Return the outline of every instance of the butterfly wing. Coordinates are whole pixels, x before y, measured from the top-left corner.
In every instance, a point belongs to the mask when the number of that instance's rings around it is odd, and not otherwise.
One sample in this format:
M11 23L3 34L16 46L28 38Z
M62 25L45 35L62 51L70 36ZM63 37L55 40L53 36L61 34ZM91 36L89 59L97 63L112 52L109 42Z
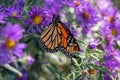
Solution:
M51 23L47 29L41 34L40 39L40 43L43 49L49 52L57 52L59 49L59 45L61 42L61 35L60 37L61 33L60 28L58 28L53 24Z
M57 23L59 28L61 29L61 32L62 36L61 34L62 38L61 40L63 40L60 42L63 42L59 45L61 45L61 50L64 54L65 52L65 55L69 57L73 57L70 53L74 51L79 51L80 49L76 39L74 37L71 33L69 29L61 22Z
M79 51L80 49L76 40L73 35L72 35L70 31L60 20L58 16L55 18L54 17L52 22L46 30L41 34L40 39L40 44L44 50L48 51L49 52L56 52L60 50L61 51L68 57L73 57L70 53L73 51Z

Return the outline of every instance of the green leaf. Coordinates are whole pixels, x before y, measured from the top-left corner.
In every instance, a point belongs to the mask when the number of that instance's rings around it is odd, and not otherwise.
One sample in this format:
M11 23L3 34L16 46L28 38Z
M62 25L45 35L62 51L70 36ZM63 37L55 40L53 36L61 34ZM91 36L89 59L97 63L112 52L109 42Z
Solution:
M97 60L98 61L99 61L98 57L95 55L91 54L91 57Z
M1 80L14 80L15 77L13 76L15 75L7 74L3 77L3 79Z
M14 79L16 76L16 74L10 70L6 68L2 67L0 69L2 69L2 71L0 73L0 80L14 80Z
M91 53L99 53L99 54L103 53L103 51L99 49L94 49L89 51L91 51Z
M80 54L81 53L77 52L73 51L74 52L71 52L72 55L78 58Z
M104 80L103 76L100 70L98 77L98 80Z
M82 44L86 45L86 44L85 40L80 40L79 38L78 43L82 43Z
M72 80L75 80L75 76L76 76L74 72L72 72L73 77Z
M76 59L72 58L71 61L75 66L78 66L79 65Z
M46 66L51 73L55 76L57 80L63 80L61 72L58 71L54 66L50 65L46 65Z
M20 71L8 64L4 64L3 67L11 71L12 72L16 73L17 75L21 75L22 77L22 73Z

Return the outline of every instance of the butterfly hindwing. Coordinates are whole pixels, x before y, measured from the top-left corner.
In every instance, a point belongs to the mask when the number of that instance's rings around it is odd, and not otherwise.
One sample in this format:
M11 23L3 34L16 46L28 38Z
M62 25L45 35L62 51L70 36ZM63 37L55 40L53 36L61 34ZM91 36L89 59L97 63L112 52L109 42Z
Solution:
M61 50L64 54L65 53L66 56L71 57L73 56L70 54L70 53L74 51L79 51L80 49L76 39L75 39L73 35L70 31L65 25L65 23L64 25L61 21L59 24L58 22L58 27L60 27L62 32L62 37Z

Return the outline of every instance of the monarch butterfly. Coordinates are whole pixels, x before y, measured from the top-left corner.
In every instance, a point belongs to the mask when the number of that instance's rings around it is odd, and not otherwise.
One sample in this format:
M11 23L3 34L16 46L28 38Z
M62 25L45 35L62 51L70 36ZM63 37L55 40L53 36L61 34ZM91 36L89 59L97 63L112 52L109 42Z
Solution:
M69 29L61 22L60 17L59 15L55 15L57 16L53 16L53 20L52 21L49 25L49 26L40 36L40 43L43 49L49 52L55 52L59 51L63 52L66 56L71 58L72 57L74 56L71 54L69 54L73 51L79 51L80 49L76 40L72 34L71 33Z

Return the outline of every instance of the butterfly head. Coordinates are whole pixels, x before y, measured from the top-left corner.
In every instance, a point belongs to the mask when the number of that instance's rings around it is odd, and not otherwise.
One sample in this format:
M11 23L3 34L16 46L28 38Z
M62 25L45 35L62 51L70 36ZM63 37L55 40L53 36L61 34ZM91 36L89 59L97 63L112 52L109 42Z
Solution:
M60 22L60 16L58 14L54 14L53 17L52 21L55 22Z

